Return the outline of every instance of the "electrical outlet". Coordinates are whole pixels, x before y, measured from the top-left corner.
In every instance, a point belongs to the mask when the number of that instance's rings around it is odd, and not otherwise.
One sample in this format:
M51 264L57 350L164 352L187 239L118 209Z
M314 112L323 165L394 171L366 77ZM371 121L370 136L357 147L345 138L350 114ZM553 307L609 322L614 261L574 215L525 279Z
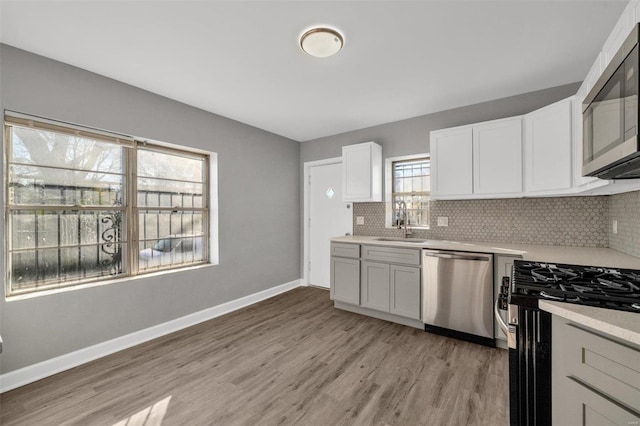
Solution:
M437 225L441 227L448 227L448 217L438 217L437 220Z
M362 216L357 216L356 219L356 224L359 225L364 225L365 223L364 217Z
M613 220L612 230L613 234L617 234L618 232L618 222L617 220Z

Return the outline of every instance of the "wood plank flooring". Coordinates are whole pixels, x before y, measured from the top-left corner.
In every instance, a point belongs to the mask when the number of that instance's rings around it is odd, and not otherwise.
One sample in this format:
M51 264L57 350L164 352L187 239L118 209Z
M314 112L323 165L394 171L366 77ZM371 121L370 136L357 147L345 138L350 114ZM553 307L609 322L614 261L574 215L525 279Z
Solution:
M420 330L334 309L327 290L307 287L299 288L252 306L109 356L0 395L0 425L269 425L286 424L315 425L506 425L508 417L508 352L429 334Z

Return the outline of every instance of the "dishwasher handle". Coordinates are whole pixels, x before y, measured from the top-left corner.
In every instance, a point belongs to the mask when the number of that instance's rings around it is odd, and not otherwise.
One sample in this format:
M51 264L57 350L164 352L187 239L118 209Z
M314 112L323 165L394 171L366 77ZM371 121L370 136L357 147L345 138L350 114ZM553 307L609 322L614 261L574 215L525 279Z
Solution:
M433 252L425 251L424 254L425 256L441 258L450 259L462 260L479 261L489 261L492 259L489 257L470 254L469 255L456 253L455 254L442 252Z

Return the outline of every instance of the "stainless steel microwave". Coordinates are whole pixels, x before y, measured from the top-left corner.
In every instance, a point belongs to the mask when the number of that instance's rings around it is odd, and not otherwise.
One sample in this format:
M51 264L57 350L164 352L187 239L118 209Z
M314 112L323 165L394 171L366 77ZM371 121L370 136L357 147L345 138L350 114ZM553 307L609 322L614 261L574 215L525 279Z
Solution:
M630 34L585 99L583 105L583 158L582 175L587 176L594 176L604 179L621 179L640 178L640 153L638 129L639 43L640 28L637 24Z

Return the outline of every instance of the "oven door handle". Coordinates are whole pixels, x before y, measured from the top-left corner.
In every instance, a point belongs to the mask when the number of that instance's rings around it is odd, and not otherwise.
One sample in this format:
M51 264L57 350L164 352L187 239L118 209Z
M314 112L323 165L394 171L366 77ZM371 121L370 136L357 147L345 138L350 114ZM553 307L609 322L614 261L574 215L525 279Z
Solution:
M500 313L499 304L500 300L498 299L497 299L494 305L494 314L500 328L504 333L506 337L507 336L509 335L509 330L508 326L502 317Z

